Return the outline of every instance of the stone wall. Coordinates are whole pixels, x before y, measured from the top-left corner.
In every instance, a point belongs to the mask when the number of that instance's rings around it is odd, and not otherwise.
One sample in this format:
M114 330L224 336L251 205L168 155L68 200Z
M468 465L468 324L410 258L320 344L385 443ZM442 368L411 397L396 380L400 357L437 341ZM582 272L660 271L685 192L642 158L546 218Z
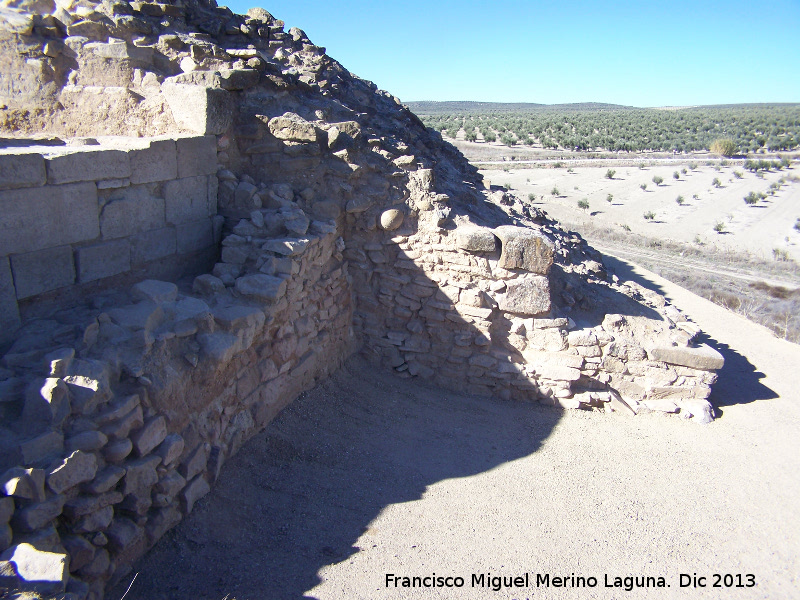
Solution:
M91 284L94 292L109 278L130 273L135 281L170 266L198 271L208 266L215 242L215 218L217 213L216 142L214 136L159 137L155 138L115 138L79 140L83 145L14 146L0 149L0 274L0 346L9 341L20 324L20 306L30 305L45 293L55 297L54 306L67 304L61 300L75 296L70 289ZM221 224L216 222L218 240Z

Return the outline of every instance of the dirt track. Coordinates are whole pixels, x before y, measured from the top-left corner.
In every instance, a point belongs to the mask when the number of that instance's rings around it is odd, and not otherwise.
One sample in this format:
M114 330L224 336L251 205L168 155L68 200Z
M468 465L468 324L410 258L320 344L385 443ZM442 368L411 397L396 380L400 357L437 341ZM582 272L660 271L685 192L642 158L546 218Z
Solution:
M712 398L720 417L708 427L653 414L631 417L549 409L541 406L459 396L381 373L356 359L288 409L226 465L214 491L134 569L139 575L127 598L347 599L356 598L682 598L800 598L800 415L797 387L800 346L777 340L768 331L651 274L609 258L616 273L638 279L670 297L698 323L727 360ZM595 576L597 588L471 589L471 574L507 575L530 573ZM426 576L432 573L466 578L463 589L386 589L385 574ZM615 576L662 576L670 588L625 590L603 587L606 573L612 583ZM711 589L713 573L754 574L754 588ZM679 588L681 573L707 576L707 588ZM118 599L126 589L130 576L109 597Z

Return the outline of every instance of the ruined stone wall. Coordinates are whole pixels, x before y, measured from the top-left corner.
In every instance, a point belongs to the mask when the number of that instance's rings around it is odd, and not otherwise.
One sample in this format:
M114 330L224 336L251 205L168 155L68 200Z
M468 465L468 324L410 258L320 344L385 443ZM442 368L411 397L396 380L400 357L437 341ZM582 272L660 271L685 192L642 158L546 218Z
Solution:
M127 273L134 282L156 274L174 276L207 268L216 252L214 226L217 213L216 140L213 136L175 136L158 138L113 138L82 140L80 146L66 145L56 138L47 141L61 145L39 146L33 141L0 149L0 307L0 347L10 340L20 323L20 304L29 305L50 291L51 307L66 307L91 283L91 292L102 288L109 278ZM222 223L217 221L217 243Z

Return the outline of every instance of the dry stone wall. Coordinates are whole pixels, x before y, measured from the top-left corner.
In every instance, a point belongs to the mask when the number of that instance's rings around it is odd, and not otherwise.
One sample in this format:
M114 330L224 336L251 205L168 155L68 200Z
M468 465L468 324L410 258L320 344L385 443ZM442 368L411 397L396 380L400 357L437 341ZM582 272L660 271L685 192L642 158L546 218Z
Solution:
M1 242L0 301L7 341L0 368L0 587L99 599L107 585L128 573L134 561L183 517L212 486L226 459L291 401L358 351L402 377L422 377L444 388L577 409L627 412L658 411L707 423L714 415L707 399L723 359L715 350L695 342L698 329L660 295L608 275L599 254L536 208L502 190L486 189L474 167L391 95L349 73L297 29L288 30L262 8L238 16L208 0L176 3L15 0L3 3L0 41L0 129L7 137L0 159ZM62 137L116 135L99 146L23 148L23 135ZM197 252L210 259L206 272L194 278L148 268ZM45 297L52 300L49 314L29 310Z
M1 346L9 341L21 323L20 304L29 305L45 294L57 290L50 304L61 305L92 283L93 292L102 287L108 278L128 274L140 280L148 275L205 270L214 258L222 224L217 216L216 139L212 136L182 136L155 138L80 139L80 146L67 145L59 139L42 140L56 145L41 146L34 140L27 146L12 145L0 150L0 265Z

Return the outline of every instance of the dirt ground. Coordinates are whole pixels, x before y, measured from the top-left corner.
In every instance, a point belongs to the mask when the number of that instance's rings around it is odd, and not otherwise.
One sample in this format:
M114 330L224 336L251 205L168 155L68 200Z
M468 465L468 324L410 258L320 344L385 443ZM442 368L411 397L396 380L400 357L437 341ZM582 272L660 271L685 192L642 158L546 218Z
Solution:
M793 259L800 260L800 231L793 228L800 216L800 181L789 180L800 177L797 168L767 172L762 179L738 166L721 167L719 171L700 163L696 170L689 170L688 161L682 164L647 167L643 169L632 166L573 167L571 173L565 168L515 168L509 164L509 171L497 170L480 171L492 185L508 185L526 200L529 194L536 194L536 204L564 224L579 230L588 223L594 226L630 227L631 231L653 238L714 245L723 250L746 251L760 258L772 260L774 248L785 252ZM774 194L752 206L746 204L743 199L750 191L767 193L770 184L786 177L786 184ZM609 167L616 171L613 180L604 177ZM589 209L583 210L577 205L584 198L589 204ZM651 179L659 175L664 181L658 187ZM720 222L725 226L721 234L713 228ZM643 215L652 211L656 216L647 221ZM723 187L717 188L711 184L717 177ZM677 196L683 196L684 205L676 203ZM674 171L679 171L680 179L673 179ZM735 178L734 171L742 173L742 179ZM557 197L551 193L554 187L560 192ZM614 200L607 202L608 194L612 194ZM647 190L640 189L641 184L647 184ZM687 174L680 173L682 168L687 168Z
M142 560L109 597L119 599L138 572L126 599L392 599L655 598L800 599L800 410L796 385L800 347L774 338L770 332L645 271L609 257L608 263L620 276L633 278L667 295L705 330L708 339L727 359L712 396L719 418L707 427L651 413L634 417L552 409L535 404L489 400L445 392L377 370L355 358L329 380L300 398L226 464L214 490ZM464 576L464 588L386 588L386 575L427 576ZM529 588L471 587L473 574L534 577ZM597 587L535 588L535 575L597 577ZM665 588L606 588L625 576L663 577ZM755 587L713 588L715 574L735 576L727 582L747 584L751 573ZM703 587L681 587L681 574L706 578Z

